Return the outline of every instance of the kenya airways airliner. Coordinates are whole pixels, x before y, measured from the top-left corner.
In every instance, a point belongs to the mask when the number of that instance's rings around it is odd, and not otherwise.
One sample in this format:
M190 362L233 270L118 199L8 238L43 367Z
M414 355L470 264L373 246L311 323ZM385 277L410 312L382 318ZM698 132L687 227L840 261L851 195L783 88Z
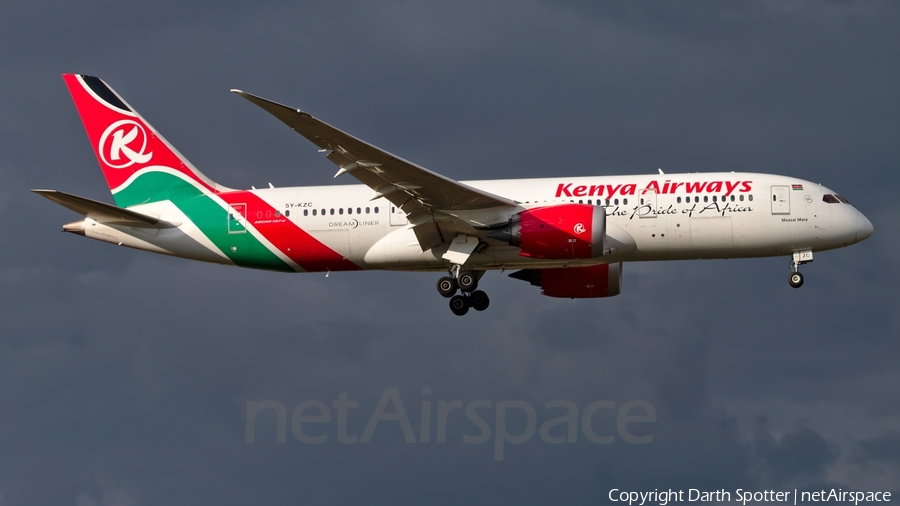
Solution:
M798 267L813 260L813 253L857 243L873 233L872 223L842 196L820 184L785 176L750 173L707 173L547 178L456 182L364 142L303 112L238 90L231 90L273 115L318 147L338 168L335 177L347 175L363 184L238 190L223 187L203 175L103 81L93 76L63 75L117 205L50 190L33 191L82 215L84 219L64 225L63 230L114 244L201 261L289 272L323 272L371 269L447 272L436 284L456 315L487 309L490 298L477 286L486 270L515 270L508 276L540 287L544 295L567 298L599 298L620 294L623 262L780 256L790 257L790 285L797 288L804 282Z

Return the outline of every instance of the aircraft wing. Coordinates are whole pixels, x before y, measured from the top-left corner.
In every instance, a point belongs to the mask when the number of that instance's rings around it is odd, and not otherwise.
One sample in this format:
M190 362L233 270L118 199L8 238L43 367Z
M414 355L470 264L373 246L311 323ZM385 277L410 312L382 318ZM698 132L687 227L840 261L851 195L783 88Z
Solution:
M374 198L384 197L402 209L413 225L439 219L435 214L439 211L457 211L483 209L500 206L517 206L516 202L469 186L437 174L354 137L300 110L270 101L239 90L231 90L270 113L323 150L330 150L327 158L340 167L337 175L348 173L375 191Z
M105 224L123 225L135 227L156 227L163 228L173 226L155 217L102 202L54 190L36 189L31 191L63 206L81 215Z

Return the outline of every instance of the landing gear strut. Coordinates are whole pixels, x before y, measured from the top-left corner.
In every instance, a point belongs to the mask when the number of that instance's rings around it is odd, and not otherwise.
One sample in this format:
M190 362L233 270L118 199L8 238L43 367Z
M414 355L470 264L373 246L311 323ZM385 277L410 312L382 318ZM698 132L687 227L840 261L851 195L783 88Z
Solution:
M811 250L803 250L801 251L797 251L792 254L791 263L791 273L789 277L789 283L791 287L798 288L803 285L804 277L799 271L799 266L813 261L813 254Z
M489 298L483 290L477 290L478 282L484 271L464 271L456 264L450 271L449 276L441 277L437 283L437 290L442 296L450 299L449 303L451 311L458 316L465 315L470 308L483 312L490 304ZM462 291L461 295L456 293Z

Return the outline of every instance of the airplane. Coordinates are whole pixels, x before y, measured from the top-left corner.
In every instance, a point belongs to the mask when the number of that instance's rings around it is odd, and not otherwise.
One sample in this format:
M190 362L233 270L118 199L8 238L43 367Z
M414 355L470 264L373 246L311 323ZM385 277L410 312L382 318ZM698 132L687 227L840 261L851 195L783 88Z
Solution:
M268 112L318 147L338 169L334 177L350 175L362 184L303 187L232 189L216 183L200 172L100 78L68 73L64 77L114 199L115 205L58 191L38 189L32 191L80 214L84 219L63 225L64 231L123 246L200 261L287 272L330 272L379 269L447 273L437 280L437 289L457 316L487 309L490 299L477 285L484 272L513 270L508 276L540 287L543 295L564 298L601 298L620 294L624 262L788 256L790 260L789 285L796 288L804 284L800 266L813 260L813 253L856 244L873 234L873 224L846 199L820 184L783 175L731 172L635 175L456 181L426 169L354 137L302 111L236 89L232 91Z

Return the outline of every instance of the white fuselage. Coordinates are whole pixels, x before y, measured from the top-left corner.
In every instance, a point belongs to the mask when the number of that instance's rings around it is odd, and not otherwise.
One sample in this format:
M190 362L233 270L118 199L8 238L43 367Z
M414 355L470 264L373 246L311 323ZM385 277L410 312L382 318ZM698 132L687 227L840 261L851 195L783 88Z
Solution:
M522 209L502 208L454 213L469 223L488 225L507 221L523 209L573 202L603 206L607 219L608 250L603 257L585 260L539 260L521 256L518 248L498 241L486 240L490 247L470 257L467 266L476 269L525 268L539 266L573 266L624 261L639 261L777 256L804 250L819 251L846 246L862 240L871 233L871 224L854 206L841 202L829 203L822 199L834 192L818 184L785 176L749 173L698 173L470 181L464 184L517 201ZM252 192L320 242L363 269L422 270L445 271L451 264L442 258L446 245L423 252L403 213L382 197L371 202L372 190L362 185L340 185L257 189ZM179 252L177 242L168 241L161 249L174 255L229 263L222 257L195 254L196 244ZM161 216L182 224L184 235L192 236L185 216ZM250 224L270 217L249 215ZM162 207L157 203L146 206L151 212ZM140 237L142 242L153 243L153 238ZM118 232L128 234L124 226Z

